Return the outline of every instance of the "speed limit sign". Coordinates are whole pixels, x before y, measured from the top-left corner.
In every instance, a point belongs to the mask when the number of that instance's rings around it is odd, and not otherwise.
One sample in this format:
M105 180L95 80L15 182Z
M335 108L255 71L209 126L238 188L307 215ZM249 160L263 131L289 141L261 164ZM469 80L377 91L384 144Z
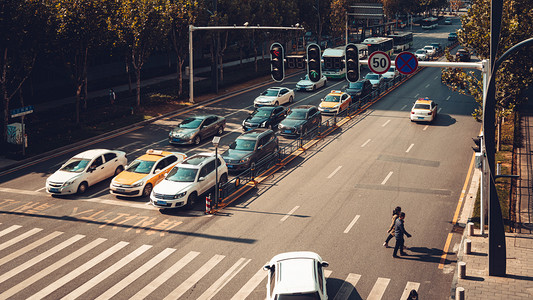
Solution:
M378 74L382 74L386 73L389 69L391 65L391 60L388 54L384 52L380 51L374 51L369 57L368 62L368 66L370 70L374 73Z

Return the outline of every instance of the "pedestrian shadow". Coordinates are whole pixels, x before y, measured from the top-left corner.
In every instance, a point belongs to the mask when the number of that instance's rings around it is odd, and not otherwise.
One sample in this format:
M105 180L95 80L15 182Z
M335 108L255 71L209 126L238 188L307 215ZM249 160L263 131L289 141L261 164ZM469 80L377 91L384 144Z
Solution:
M336 278L327 278L327 291L329 299L342 299L359 300L363 300L363 299L355 287L350 283L344 280Z
M443 254L450 255L455 253L451 252L444 252L443 250L435 248L419 247L409 247L406 251L406 255L402 255L401 258L411 260L417 260L425 262L437 263L441 263L441 258ZM446 264L450 264L452 261L445 259L442 263Z
M471 252L467 255L476 256L488 256L488 254L487 253L477 252Z
M479 281L477 282L485 281L485 279L481 277L473 276L466 276L462 279L472 281Z

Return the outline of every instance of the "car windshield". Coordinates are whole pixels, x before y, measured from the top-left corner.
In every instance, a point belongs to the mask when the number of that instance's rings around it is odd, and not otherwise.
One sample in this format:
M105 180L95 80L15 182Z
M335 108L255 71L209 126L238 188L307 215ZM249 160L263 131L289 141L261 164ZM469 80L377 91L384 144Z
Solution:
M265 96L277 96L278 94L278 90L273 90L269 89L265 91L260 95Z
M313 293L305 293L289 294L285 294L277 295L275 299L278 300L318 300L321 298L320 297L317 291Z
M271 113L271 111L270 110L266 110L261 109L254 111L252 114L252 116L257 117L269 117Z
M426 53L425 50L418 50L414 53L419 54L425 54Z
M155 163L155 161L150 161L138 160L139 159L135 160L127 167L126 171L136 173L145 174L149 174L152 168Z
M239 138L235 140L235 142L230 145L230 149L238 150L243 151L253 151L255 148L256 141L255 140L241 139Z
M350 89L362 89L363 86L363 82L356 82L354 83L350 83L349 86Z
M166 180L167 180L175 182L194 182L198 171L197 169L193 169L180 167L176 166L169 172L166 178Z
M417 109L430 109L430 105L428 104L415 104L414 108Z
M388 71L388 73L392 73L395 72L395 67L390 67Z
M431 50L434 48L431 46L425 46L424 49Z
M198 128L202 122L202 119L194 118L189 118L185 120L179 125L179 128L192 129Z
M379 80L380 76L379 78L380 75L376 74L367 74L365 78L371 80Z
M302 110L293 110L287 117L287 119L301 120L305 120L306 118L306 111Z
M327 95L324 99L323 101L326 102L339 102L340 100L340 96L336 95L335 96L333 95Z
M76 158L72 158L63 165L60 170L62 171L80 173L85 169L88 164L89 164L90 160L86 159Z

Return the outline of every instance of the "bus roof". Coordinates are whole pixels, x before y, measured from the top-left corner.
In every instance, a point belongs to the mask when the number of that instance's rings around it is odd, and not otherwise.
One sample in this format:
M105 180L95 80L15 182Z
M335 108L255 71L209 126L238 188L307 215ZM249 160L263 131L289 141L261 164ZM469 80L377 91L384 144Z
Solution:
M392 38L384 37L376 37L372 38L368 38L363 41L363 43L367 44L368 43L378 43L383 42L389 40L393 39Z
M400 32L398 33L394 33L387 36L389 37L393 37L404 36L411 35L414 33L410 32Z
M345 49L343 48L345 47L340 47L336 48L329 48L325 49L322 55L324 57L340 57L344 56ZM342 49L339 49L340 48Z

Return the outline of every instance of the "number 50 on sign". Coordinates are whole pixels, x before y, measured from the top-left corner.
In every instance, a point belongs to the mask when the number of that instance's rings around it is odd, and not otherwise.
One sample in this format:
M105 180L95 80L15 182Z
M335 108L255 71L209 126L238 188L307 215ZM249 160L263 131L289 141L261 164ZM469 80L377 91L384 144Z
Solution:
M380 51L374 51L369 57L368 62L368 66L370 70L374 73L378 74L382 74L386 73L389 69L391 65L391 60L388 54L384 52Z

